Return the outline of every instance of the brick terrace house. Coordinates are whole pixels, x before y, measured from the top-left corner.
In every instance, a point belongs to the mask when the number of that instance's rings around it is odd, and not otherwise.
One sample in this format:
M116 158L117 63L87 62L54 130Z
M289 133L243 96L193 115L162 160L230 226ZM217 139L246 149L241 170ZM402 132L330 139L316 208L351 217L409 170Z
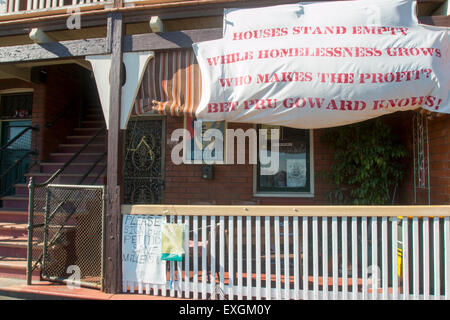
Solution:
M407 111L381 117L406 148L405 175L397 188L390 207L329 206L330 183L323 177L332 164L334 153L321 139L326 129L307 130L283 128L283 143L299 145L307 165L305 185L295 188L277 184L276 178L262 179L259 166L252 164L174 164L170 156L176 144L170 140L173 130L186 127L190 117L147 112L145 102L164 94L149 91L152 83L160 83L151 71L170 59L193 59L192 43L221 38L224 7L248 8L291 3L296 1L234 1L230 0L174 1L168 0L76 1L0 0L0 106L1 148L0 276L27 276L30 283L34 276L59 281L68 277L67 266L80 265L83 284L100 288L107 292L134 291L197 298L214 298L218 288L227 298L323 298L330 293L349 298L365 298L369 293L387 297L450 297L449 237L450 193L450 116ZM178 286L123 283L121 266L122 214L151 214L172 217L191 224L188 247L192 260L168 264L168 276ZM417 16L422 24L450 27L448 0L417 0ZM368 261L381 267L380 291L369 289L366 277ZM397 260L397 232L393 222L403 224L403 251L402 259ZM193 90L198 90L200 77L198 68L191 67L190 73ZM122 89L127 83L138 88L136 102L130 101L129 93ZM230 123L226 128L247 130L257 125ZM198 103L199 92L193 92L192 104ZM73 187L57 187L52 184L69 185ZM172 68L167 74L172 75L178 70Z

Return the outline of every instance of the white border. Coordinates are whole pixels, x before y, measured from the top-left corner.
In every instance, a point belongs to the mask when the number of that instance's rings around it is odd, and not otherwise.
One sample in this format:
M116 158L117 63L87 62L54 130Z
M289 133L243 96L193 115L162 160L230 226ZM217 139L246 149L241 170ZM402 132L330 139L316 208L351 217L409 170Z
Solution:
M310 192L257 192L257 165L253 165L253 197L266 197L287 198L315 198L314 171L314 141L313 137L314 131L313 129L309 129L310 157Z
M194 165L203 165L207 164L203 159L201 160L196 159L196 160L187 159L187 152L184 151L187 150L186 141L187 143L187 139L186 132L187 134L186 126L187 118L186 114L183 118L183 127L184 131L183 140L183 164ZM223 159L220 161L213 161L215 162L208 164L211 165L222 165L226 164L227 147L226 136L226 131L228 127L228 122L224 120L219 120L221 121L207 121L210 122L224 122L224 131L223 144L224 142L223 151ZM195 116L188 116L196 120ZM198 120L204 121L206 120L199 119Z

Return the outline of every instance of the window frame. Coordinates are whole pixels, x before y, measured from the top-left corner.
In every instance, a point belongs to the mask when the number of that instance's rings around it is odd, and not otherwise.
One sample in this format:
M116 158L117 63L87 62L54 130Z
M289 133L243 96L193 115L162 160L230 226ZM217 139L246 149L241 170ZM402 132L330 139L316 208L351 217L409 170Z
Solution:
M313 129L303 129L305 130L309 130L309 176L310 186L309 191L258 191L258 183L259 179L258 170L259 163L253 165L253 197L288 197L295 198L293 197L304 198L313 198L314 196L314 147ZM259 160L259 142L258 145L258 150L257 148L258 156L258 162ZM258 124L253 127L258 131Z
M187 142L188 138L186 135L187 125L191 118L193 122L198 121L203 121L200 119L196 119L196 117L191 117L185 115L183 121L183 127L184 131L183 140L183 164L194 165L199 165L197 164L204 165L206 164L211 165L222 165L226 164L227 148L226 134L228 127L228 121L211 121L214 122L224 122L223 145L223 159L215 161L210 161L203 159L189 159L186 152L187 148ZM202 152L203 154L203 149Z

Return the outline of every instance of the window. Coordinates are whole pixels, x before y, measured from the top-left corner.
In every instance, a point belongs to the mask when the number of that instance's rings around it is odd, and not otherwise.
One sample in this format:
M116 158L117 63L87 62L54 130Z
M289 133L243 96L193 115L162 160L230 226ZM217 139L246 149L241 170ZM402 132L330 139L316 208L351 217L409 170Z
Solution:
M259 160L256 169L256 173L255 186L256 196L303 196L301 195L311 196L313 192L312 155L311 157L312 143L311 134L310 130L299 129L277 126L258 125L258 129L267 129L268 135L271 129L279 129L280 138L279 141L279 164L275 174L268 175L262 174L261 169L262 165ZM270 139L268 139L267 146L269 158L271 148Z
M189 134L189 137L184 137L184 159L185 163L196 164L200 164L207 163L208 161L214 164L223 164L225 157L225 139L227 126L225 121L203 121L192 117L186 116L184 120L184 127ZM219 136L212 135L210 139L205 136L206 132L210 129L218 130Z
M29 93L25 94L15 94L5 95L1 96L0 103L0 115L1 119L26 119L31 118L32 104L32 100L33 94Z

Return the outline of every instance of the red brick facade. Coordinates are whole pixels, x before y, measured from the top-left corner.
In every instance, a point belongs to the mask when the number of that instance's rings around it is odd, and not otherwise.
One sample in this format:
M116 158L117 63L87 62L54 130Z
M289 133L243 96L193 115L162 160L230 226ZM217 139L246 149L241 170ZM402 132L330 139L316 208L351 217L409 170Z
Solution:
M40 130L34 133L33 140L33 147L39 151L38 157L39 161L45 161L51 152L55 152L57 147L78 123L81 110L82 102L79 98L83 96L82 91L83 72L77 65L60 65L46 67L47 77L45 84L33 84L34 91L33 98L33 102L32 119L33 125L38 125ZM69 116L64 116L59 119L48 129L46 124L55 120L65 108L71 108L71 112L68 112Z
M328 170L333 157L332 151L322 144L320 138L323 130L313 130L314 197L254 197L254 166L250 164L214 165L214 180L205 180L201 178L201 165L175 165L171 160L172 144L169 138L174 129L183 128L183 117L166 117L165 175L164 204L191 204L205 201L220 205L235 204L242 202L254 202L260 204L285 205L289 204L308 205L320 205L329 204L326 197L330 187L327 181L322 177L322 173ZM25 88L34 88L33 100L32 123L40 127L39 131L33 133L33 147L39 151L38 160L45 161L49 156L72 130L78 124L82 101L77 98L83 95L83 82L87 79L84 71L75 65L46 66L47 78L46 84L32 84L19 80L0 80L0 89ZM450 114L432 118L428 123L429 128L431 196L431 204L450 204ZM398 112L381 118L391 126L393 134L399 137L409 151L409 156L405 160L405 178L396 191L395 204L414 204L413 156L412 133L412 112ZM71 118L63 117L50 128L46 128L46 123L54 120L66 107L76 109ZM419 189L416 193L417 204L428 204L428 191ZM227 128L234 129L241 128L245 131L253 126L249 124L237 124L229 123ZM248 164L248 149L245 160Z
M429 122L430 159L430 174L431 196L431 204L450 204L450 115L443 115L443 116L436 118Z
M430 203L433 205L441 205L450 204L450 115L442 115L438 117L434 117L428 121L429 145L430 167ZM395 121L390 122L394 126L398 126L401 138L409 152L409 156L405 162L405 176L402 184L399 188L396 204L414 204L414 167L412 130L413 125L411 112L405 112L396 114L390 117ZM418 188L416 191L416 204L428 204L428 189L422 189ZM400 117L396 123L394 116Z
M254 173L253 165L214 165L214 180L205 180L201 178L201 165L175 165L170 161L173 144L167 143L166 148L165 164L166 169L165 178L164 202L168 204L186 204L206 201L216 204L237 204L241 202L251 201L261 204L285 205L289 204L308 205L322 205L329 204L325 195L330 191L328 182L320 174L327 171L333 159L332 151L322 144L320 137L324 130L313 130L314 187L314 197L255 197L253 193ZM445 115L429 121L431 195L431 204L450 204L450 116ZM405 175L403 183L397 187L394 204L414 204L414 198L412 136L412 112L398 112L381 118L392 127L392 134L397 136L403 143L409 151L408 156L405 160ZM173 130L183 127L183 118L168 117L166 121L166 141L170 141L170 135ZM427 204L427 191L417 190L417 204ZM253 125L228 123L228 128L233 129L241 128L245 131Z
M252 164L214 165L214 180L204 180L201 176L201 165L182 164L177 166L171 162L171 155L173 144L167 143L166 148L165 164L166 169L165 178L164 202L170 204L186 204L206 201L211 203L227 205L250 201L262 204L326 204L326 194L329 190L328 183L320 177L320 173L329 167L332 155L328 149L320 143L321 130L313 130L314 150L314 187L315 193L314 197L293 198L289 197L253 197L253 183L254 169ZM168 117L166 121L166 141L170 141L170 136L174 129L183 128L183 118ZM235 129L242 128L244 131L254 126L247 124L228 123L228 129ZM246 163L248 163L248 148L246 154Z

